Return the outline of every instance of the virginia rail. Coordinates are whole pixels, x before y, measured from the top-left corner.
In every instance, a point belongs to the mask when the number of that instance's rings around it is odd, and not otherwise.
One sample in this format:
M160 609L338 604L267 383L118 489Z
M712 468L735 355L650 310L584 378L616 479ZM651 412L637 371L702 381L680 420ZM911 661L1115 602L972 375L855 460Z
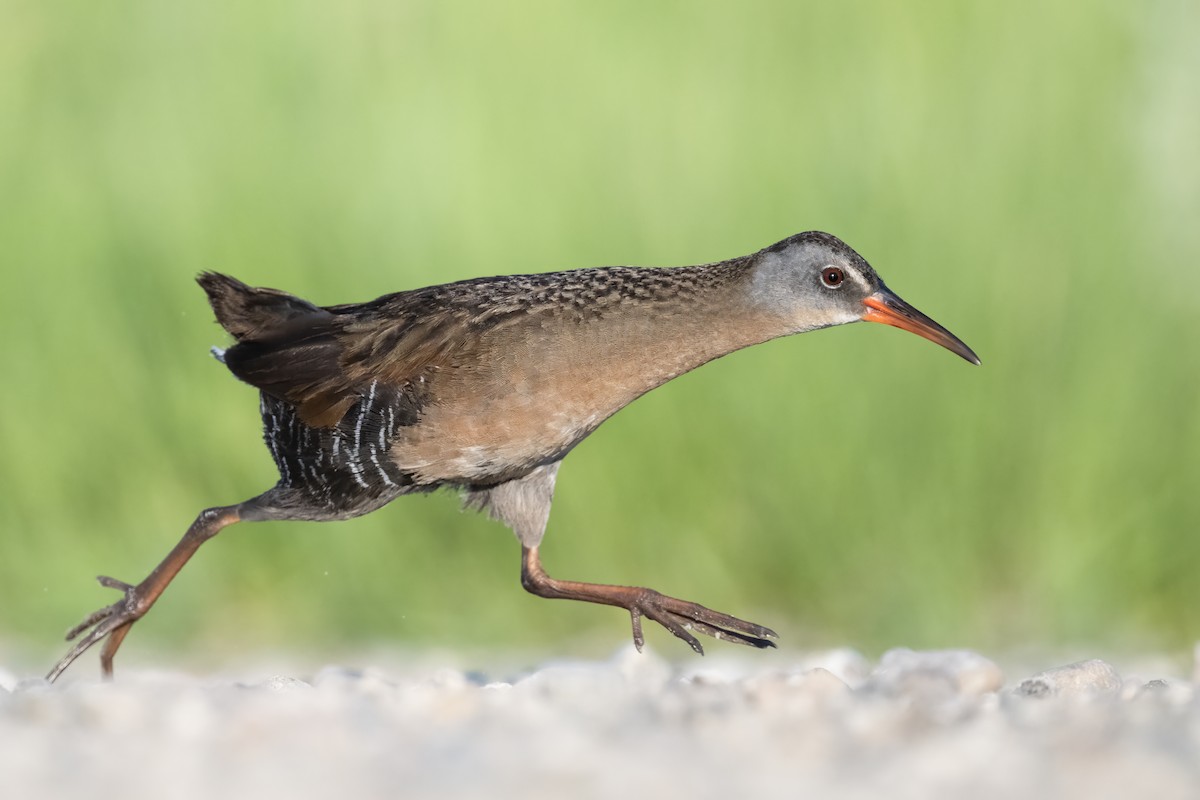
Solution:
M521 583L533 595L621 606L631 614L633 641L641 649L643 615L704 653L693 632L756 647L772 646L773 630L644 588L555 580L542 569L539 557L559 465L571 449L617 411L656 386L722 355L773 338L861 320L885 323L919 334L978 365L978 358L961 340L892 293L863 258L832 234L807 231L744 257L707 265L675 268L602 268L478 279L387 295L367 303L321 307L281 291L250 287L228 276L210 272L198 276L219 322L237 342L217 355L235 376L259 389L265 442L281 474L276 486L246 502L203 510L168 556L137 586L103 576L99 583L123 592L123 599L88 616L66 636L77 642L47 675L52 681L81 654L102 639L101 672L111 676L113 657L134 623L145 614L200 545L234 522L270 520L341 520L369 513L402 495L450 487L460 490L468 507L486 511L513 529L522 547Z

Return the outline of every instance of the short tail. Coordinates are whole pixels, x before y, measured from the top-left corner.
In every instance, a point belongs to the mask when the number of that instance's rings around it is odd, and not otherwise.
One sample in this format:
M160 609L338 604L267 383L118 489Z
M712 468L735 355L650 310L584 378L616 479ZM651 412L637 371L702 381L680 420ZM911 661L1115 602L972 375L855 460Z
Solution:
M305 423L317 427L329 427L337 424L358 396L353 387L346 388L340 359L342 351L335 314L292 295L273 289L251 287L229 276L207 271L196 278L206 293L219 322L238 342L224 351L214 347L212 353L238 378L275 397L294 404Z
M320 308L304 300L287 293L272 289L251 287L232 277L217 272L204 272L197 277L197 281L205 291L219 324L239 341L265 338L295 318L322 312Z

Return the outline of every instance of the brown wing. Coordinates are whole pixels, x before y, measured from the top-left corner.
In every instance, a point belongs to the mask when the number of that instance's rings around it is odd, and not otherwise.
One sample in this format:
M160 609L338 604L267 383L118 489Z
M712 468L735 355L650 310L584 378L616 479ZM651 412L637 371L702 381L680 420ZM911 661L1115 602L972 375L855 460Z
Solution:
M198 279L208 294L219 322L239 341L224 353L225 364L235 376L267 393L294 404L301 419L311 427L335 427L374 380L401 387L431 367L451 362L468 340L464 335L465 310L440 307L428 291L400 293L369 303L322 308L277 290L253 288L226 276L208 272Z

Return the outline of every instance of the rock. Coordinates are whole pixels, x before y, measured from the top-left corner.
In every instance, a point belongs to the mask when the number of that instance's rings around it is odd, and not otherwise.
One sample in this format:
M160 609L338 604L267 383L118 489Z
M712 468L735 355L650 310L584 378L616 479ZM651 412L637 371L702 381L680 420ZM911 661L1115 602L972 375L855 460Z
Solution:
M1047 670L1025 679L1014 691L1018 696L1033 697L1057 696L1078 697L1094 697L1118 694L1123 684L1121 676L1113 666L1099 659L1092 659Z
M863 654L852 648L839 648L813 654L802 659L793 670L804 673L819 669L830 673L851 688L855 688L865 682L871 671L870 663Z
M665 686L672 677L672 669L668 663L649 648L640 653L631 643L617 650L610 662L623 677L631 684L649 690L657 690Z
M1004 683L1003 673L995 663L980 654L968 650L914 651L904 648L896 648L885 653L879 665L870 675L862 688L868 691L880 692L891 696L912 694L922 696L945 695L960 695L977 696L998 691Z
M13 693L34 692L46 692L51 691L53 685L43 678L39 677L20 679L10 689Z
M1192 702L1195 693L1192 685L1178 681L1169 681L1161 679L1153 679L1146 682L1135 682L1131 680L1126 681L1122 691L1122 699L1143 702L1157 703L1168 706L1183 707Z
M832 672L822 667L818 667L807 671L798 676L794 676L790 682L794 686L814 696L831 696L840 694L848 690L849 686L845 682Z
M304 681L292 677L280 675L272 676L261 682L247 686L247 688L265 689L270 691L281 692L312 689L312 685Z
M394 680L375 668L358 669L339 666L328 666L318 671L313 681L314 687L325 693L374 698L379 699L392 697L398 691L398 685Z
M814 704L829 702L849 692L849 686L829 670L819 667L799 673L771 673L747 678L743 682L746 697L757 707L790 710L797 708L808 709Z

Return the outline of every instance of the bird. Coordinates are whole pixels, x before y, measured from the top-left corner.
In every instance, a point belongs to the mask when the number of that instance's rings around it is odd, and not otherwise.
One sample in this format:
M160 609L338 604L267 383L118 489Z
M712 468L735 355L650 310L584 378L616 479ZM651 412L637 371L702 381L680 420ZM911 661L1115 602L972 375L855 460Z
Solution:
M720 356L776 338L859 321L882 323L918 334L978 366L980 360L963 341L892 292L864 258L833 234L808 230L748 255L698 266L657 268L605 267L474 279L394 293L364 303L320 306L280 290L253 287L219 272L197 276L218 322L235 341L212 352L235 377L258 389L263 438L280 476L274 487L241 503L203 509L164 560L137 585L100 575L99 584L122 593L121 599L87 616L66 635L74 644L46 677L52 683L78 657L101 640L101 675L112 678L114 656L134 624L144 616L201 545L234 523L274 520L329 521L353 518L375 511L398 497L446 488L460 491L466 508L484 512L512 529L521 547L521 585L537 597L585 601L623 608L630 614L634 645L643 648L642 618L657 623L702 655L705 650L695 634L758 648L774 647L777 636L772 629L646 588L555 579L545 572L539 556L562 459L607 419L645 393Z

